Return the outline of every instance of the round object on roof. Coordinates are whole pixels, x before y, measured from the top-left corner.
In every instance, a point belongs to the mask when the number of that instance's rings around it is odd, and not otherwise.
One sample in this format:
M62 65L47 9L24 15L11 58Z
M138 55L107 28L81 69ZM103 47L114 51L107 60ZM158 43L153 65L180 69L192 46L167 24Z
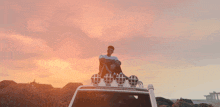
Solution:
M143 82L142 81L138 81L137 83L140 88L143 88Z
M104 77L104 82L107 84L111 84L113 81L113 75L107 73Z
M97 85L101 82L100 81L101 78L99 74L94 74L91 78L92 83Z
M124 74L121 73L116 76L116 80L119 86L120 85L124 84L126 78Z
M138 82L138 80L137 76L133 75L132 74L129 78L129 83L131 86L132 87L136 87L136 86Z

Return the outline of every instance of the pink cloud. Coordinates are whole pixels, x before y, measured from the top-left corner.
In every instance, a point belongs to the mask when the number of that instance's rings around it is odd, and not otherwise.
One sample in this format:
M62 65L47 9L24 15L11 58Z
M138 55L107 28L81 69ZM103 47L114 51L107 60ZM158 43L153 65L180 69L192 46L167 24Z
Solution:
M116 41L120 39L125 38L136 36L137 34L144 35L149 35L148 31L151 27L154 22L157 15L161 13L164 9L171 8L177 8L174 6L179 6L185 4L191 3L191 0L184 1L166 0L168 1L154 0L144 1L140 0L136 1L110 1L90 0L92 1L86 0L80 1L62 0L58 0L54 1L43 1L33 2L34 6L24 5L30 3L28 4L32 5L31 3L23 1L19 2L15 1L10 1L12 2L3 4L12 6L15 4L17 5L16 10L20 10L15 12L21 14L25 17L18 20L24 20L15 22L17 28L21 26L26 28L26 31L34 33L35 32L53 32L53 26L68 26L78 28L82 30L88 37L93 38L97 38L102 41L109 42ZM57 32L65 32L61 27ZM46 35L52 37L55 35L49 35ZM25 25L21 24L25 22Z
M49 26L48 23L40 19L31 19L27 21L27 29L28 31L37 32L43 32L47 31L47 27Z
M12 51L10 52L18 51L26 53L39 53L44 52L48 51L47 52L51 51L50 47L47 46L44 40L40 39L33 38L28 36L24 36L19 34L11 33L1 33L0 36L1 39L6 41L8 42L4 44L7 45L7 48L5 48L5 51Z
M79 46L78 41L72 39L67 37L68 38L66 38L62 40L61 40L59 44L60 44L56 51L54 51L54 55L56 58L56 56L60 58L66 59L71 58L76 58L80 56L82 50L81 49L80 50L81 46Z
M206 38L211 35L219 32L220 30L220 21L213 19L199 20L199 19L196 21L186 17L172 17L173 18L172 20L165 18L157 19L159 20L155 21L151 28L149 30L148 34L155 37L163 37L174 38L175 42L177 37L177 39L180 37L186 38L190 40L201 40L202 38ZM167 17L171 17L172 16L169 16ZM167 27L164 27L165 26Z
M0 77L5 77L10 76L8 74L4 73L0 73Z

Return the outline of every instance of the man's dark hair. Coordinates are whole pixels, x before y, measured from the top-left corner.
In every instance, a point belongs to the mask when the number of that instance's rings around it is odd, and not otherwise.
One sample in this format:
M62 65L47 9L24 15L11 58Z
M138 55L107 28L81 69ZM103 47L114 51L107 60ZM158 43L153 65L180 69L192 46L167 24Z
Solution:
M107 47L114 50L114 47L110 45L110 46Z

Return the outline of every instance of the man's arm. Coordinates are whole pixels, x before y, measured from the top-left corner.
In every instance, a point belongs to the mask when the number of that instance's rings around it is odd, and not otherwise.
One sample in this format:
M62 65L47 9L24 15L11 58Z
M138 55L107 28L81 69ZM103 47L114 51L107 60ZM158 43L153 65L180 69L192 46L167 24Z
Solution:
M97 73L101 75L103 66L103 65L105 62L105 58L99 58L99 63L100 61L99 68L99 73Z
M120 62L116 56L114 56L116 66L120 66L121 64L121 60Z
M97 73L101 75L102 70L102 66L100 64L99 67L99 73Z
M105 61L106 63L105 58L101 58L99 59L100 63L105 63Z
M97 73L101 75L103 66L103 63L105 63L105 58L103 58L103 55L100 55L99 58L99 63L100 61L99 68L99 73Z

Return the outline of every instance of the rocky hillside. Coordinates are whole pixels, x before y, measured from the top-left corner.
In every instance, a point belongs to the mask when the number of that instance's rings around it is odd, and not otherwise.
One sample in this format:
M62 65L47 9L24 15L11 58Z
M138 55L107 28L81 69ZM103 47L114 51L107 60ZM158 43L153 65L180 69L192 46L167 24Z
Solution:
M44 84L39 84L34 82L30 83L17 83L13 81L9 80L5 80L0 82L0 107L67 107L75 91L78 86L82 85L82 83L69 83L62 88L54 88L50 85Z
M190 99L178 99L176 100L178 101L174 102L168 99L161 97L156 97L156 99L158 107L216 107L214 106L211 104L202 103L198 104L194 104L192 100ZM217 107L219 106L215 106Z

